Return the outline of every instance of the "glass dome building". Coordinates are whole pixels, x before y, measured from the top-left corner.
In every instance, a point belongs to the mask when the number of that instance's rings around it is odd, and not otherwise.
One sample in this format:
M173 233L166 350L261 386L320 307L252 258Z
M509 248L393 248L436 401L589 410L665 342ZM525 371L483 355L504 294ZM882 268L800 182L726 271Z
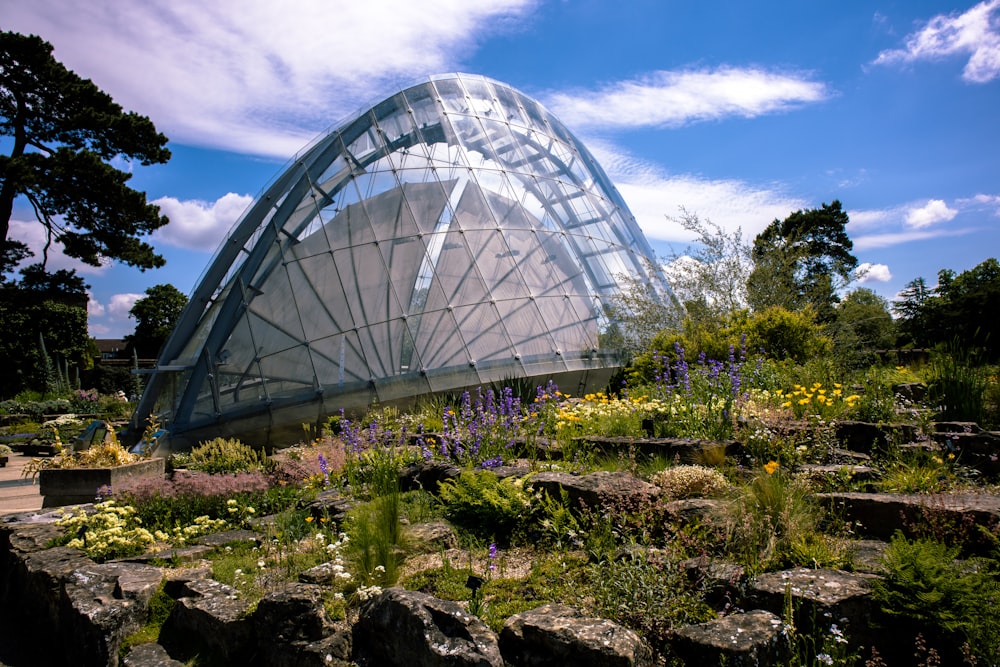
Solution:
M623 275L651 281L666 289L662 275L651 272L653 253L619 194L587 149L542 105L507 85L480 76L454 74L435 77L400 91L335 128L307 147L246 211L212 260L162 351L133 418L132 431L140 431L148 416L155 413L181 447L216 436L235 436L255 444L280 443L279 437L301 437L303 422L316 423L343 409L350 411L517 378L554 381L568 394L603 387L621 362L618 350L601 348L609 299L620 293Z

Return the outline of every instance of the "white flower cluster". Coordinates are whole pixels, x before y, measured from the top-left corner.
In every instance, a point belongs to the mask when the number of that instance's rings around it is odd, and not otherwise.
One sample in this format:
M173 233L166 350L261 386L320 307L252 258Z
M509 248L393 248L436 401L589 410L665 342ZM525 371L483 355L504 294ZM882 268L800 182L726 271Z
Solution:
M382 593L382 588L376 585L370 586L362 586L357 589L357 595L359 600L363 602Z
M94 512L88 515L82 508L71 514L65 514L55 523L65 534L76 536L66 544L72 548L81 549L89 557L99 560L143 553L146 547L154 543L155 539L152 533L141 526L141 520L137 518L135 508L127 505L117 505L112 499L94 505Z
M666 498L671 499L681 499L695 497L709 497L719 495L729 487L729 483L721 473L714 469L696 465L679 465L662 470L654 474L651 481L662 489Z

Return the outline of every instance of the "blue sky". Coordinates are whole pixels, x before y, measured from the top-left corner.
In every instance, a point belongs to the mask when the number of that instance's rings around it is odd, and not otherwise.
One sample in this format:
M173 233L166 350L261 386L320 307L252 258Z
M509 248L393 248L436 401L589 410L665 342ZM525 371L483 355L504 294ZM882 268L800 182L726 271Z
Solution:
M545 104L591 149L614 181L655 249L664 256L687 247L689 237L674 221L682 208L751 239L774 219L839 198L848 212L856 256L869 270L858 283L890 299L918 275L934 285L939 269L967 270L1000 251L1000 0L976 3L909 0L746 2L738 0L300 0L292 4L261 0L147 0L131 3L102 0L4 0L0 28L39 35L53 44L55 56L80 75L90 78L126 108L148 116L170 139L174 157L168 165L135 168L132 184L160 206L173 222L151 238L168 265L145 273L125 266L77 267L91 286L90 333L96 337L120 337L135 329L127 311L149 286L169 282L188 294L238 216L294 154L328 128L400 88L435 73L460 71L484 74L517 87ZM20 206L11 227L19 238L38 245L40 228ZM49 266L63 268L74 264L58 256Z

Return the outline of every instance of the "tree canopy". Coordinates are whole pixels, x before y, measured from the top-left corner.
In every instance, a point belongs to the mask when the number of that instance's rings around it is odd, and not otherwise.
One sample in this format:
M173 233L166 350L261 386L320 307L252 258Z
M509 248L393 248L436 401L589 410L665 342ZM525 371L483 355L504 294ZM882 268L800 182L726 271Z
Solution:
M837 291L850 282L858 262L852 253L853 244L845 231L849 218L837 199L830 204L822 204L820 208L794 212L782 221L775 220L755 238L752 251L754 268L750 275L747 288L750 302L756 311L772 306L779 306L791 310L798 310L808 305L812 305L821 323L835 318L834 306L838 302Z
M1000 358L1000 324L996 315L1000 310L1000 262L994 258L989 258L973 268L958 274L948 269L939 271L937 287L928 288L923 278L915 279L906 285L894 307L900 319L900 330L904 343L921 347L950 343L957 339L965 345L983 349L990 360Z
M161 284L149 288L145 291L146 297L137 300L130 311L130 316L137 321L135 334L126 338L138 356L145 358L155 357L170 334L176 322L188 301L187 297L171 284Z
M143 270L164 265L164 259L141 238L168 223L156 206L147 203L145 194L126 186L132 175L109 164L115 157L138 161L142 166L166 162L170 157L166 137L158 133L149 118L125 111L91 81L80 77L52 57L53 47L39 37L0 31L0 136L8 137L9 154L0 155L0 270L10 270L30 253L22 240L8 238L15 199L25 197L46 234L45 255L53 243L61 243L65 254L97 267L104 258L119 261Z

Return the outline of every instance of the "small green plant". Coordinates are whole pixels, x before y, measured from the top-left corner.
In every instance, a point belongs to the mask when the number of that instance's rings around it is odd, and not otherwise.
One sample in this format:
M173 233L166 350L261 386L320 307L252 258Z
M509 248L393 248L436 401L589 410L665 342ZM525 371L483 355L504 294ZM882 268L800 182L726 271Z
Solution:
M988 369L977 363L975 351L969 352L958 340L935 354L930 367L930 379L928 385L928 402L938 413L938 418L943 421L970 421L983 425L986 420L986 396L989 379Z
M594 598L594 605L598 613L638 632L659 650L663 650L671 631L678 626L705 622L714 618L715 614L678 564L670 560L654 560L640 557L603 561L591 567L589 585ZM671 591L671 595L664 595L665 590Z
M796 563L792 544L809 545L809 536L817 532L820 516L818 508L811 499L808 484L786 473L778 463L771 461L759 470L727 511L726 521L729 551L752 572L764 571L772 567L797 564L812 565L812 562Z
M897 531L883 555L881 578L873 582L872 595L887 615L904 618L931 634L944 633L949 644L958 646L966 641L975 655L990 661L1000 654L1000 617L995 613L1000 600L1000 576L996 561L982 558L958 561L961 546L948 546L932 540L910 540Z
M124 639L119 650L119 659L121 662L133 646L157 642L159 638L161 629L172 611L176 601L165 592L162 583L150 599L148 616L144 625L138 630Z
M459 476L442 483L439 487L439 494L444 506L445 516L466 528L477 536L488 539L510 536L520 527L522 517L530 507L530 496L523 488L523 480L505 479L501 480L488 470L463 470Z
M265 454L243 443L237 439L214 438L193 448L187 464L189 468L214 474L247 472L270 469L273 465Z

